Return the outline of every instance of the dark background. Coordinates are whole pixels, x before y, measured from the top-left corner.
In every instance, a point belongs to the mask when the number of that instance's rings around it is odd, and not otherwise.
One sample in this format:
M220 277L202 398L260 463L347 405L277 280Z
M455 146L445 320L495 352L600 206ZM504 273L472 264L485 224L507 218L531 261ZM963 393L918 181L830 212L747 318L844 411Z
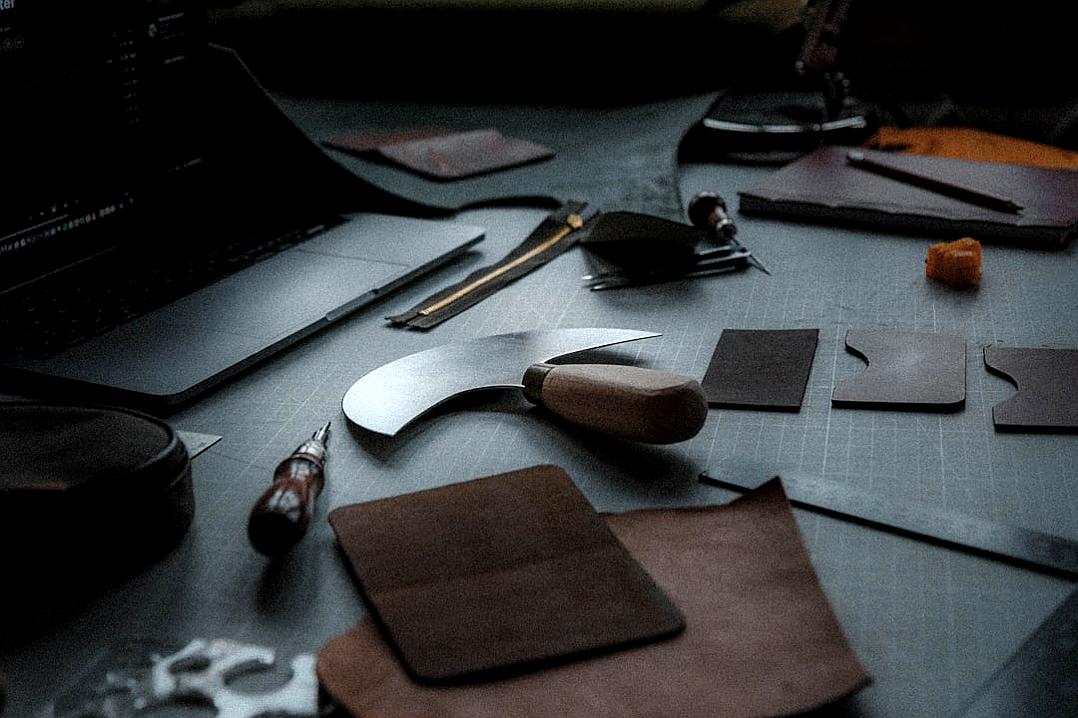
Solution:
M542 9L542 2L520 12L474 4L432 10L399 3L391 9L365 7L365 3L233 2L218 0L209 15L212 39L237 49L269 88L290 93L357 96L366 98L470 101L494 99L565 104L617 104L737 86L798 84L793 67L803 37L800 23L783 26L766 15L767 2L713 3L698 10L664 11L642 2L637 10ZM878 0L853 4L840 41L839 63L852 80L853 95L874 105L884 122L901 126L963 125L1072 148L1078 147L1078 90L1065 4L1039 0L1010 5L989 5L974 1ZM740 14L723 13L731 5L744 6Z

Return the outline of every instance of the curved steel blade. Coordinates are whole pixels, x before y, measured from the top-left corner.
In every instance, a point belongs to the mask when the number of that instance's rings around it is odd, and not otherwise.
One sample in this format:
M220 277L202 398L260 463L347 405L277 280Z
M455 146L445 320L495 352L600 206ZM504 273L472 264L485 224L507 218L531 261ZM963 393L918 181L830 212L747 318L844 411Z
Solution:
M481 389L523 387L522 378L527 367L534 363L551 361L563 355L661 335L656 333L633 330L601 328L573 328L566 329L531 331L489 336L465 342L445 345L409 355L371 371L354 383L344 396L342 408L349 420L365 429L392 436L416 418L454 397Z

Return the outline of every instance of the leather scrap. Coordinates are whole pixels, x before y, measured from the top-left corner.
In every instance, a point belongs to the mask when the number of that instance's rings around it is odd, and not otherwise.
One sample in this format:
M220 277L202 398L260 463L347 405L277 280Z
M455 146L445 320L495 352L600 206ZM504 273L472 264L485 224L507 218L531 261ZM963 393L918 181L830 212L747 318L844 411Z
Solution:
M527 140L507 136L494 129L484 129L465 131L444 130L439 128L422 127L367 135L344 135L327 140L325 144L336 149L361 154L371 153L419 174L438 180L462 179L553 157L555 152L549 148Z
M1078 173L1066 170L862 150L867 160L883 163L894 169L1004 199L1023 208L1019 213L980 205L925 186L851 165L848 159L849 147L822 147L778 170L750 189L740 192L739 213L835 225L876 228L887 232L926 235L937 239L972 236L982 242L995 241L1048 249L1064 249L1078 232Z
M454 130L438 127L413 127L382 132L345 134L336 136L323 141L323 145L339 150L359 155L366 153L377 152L381 147L451 134Z
M819 329L773 330L724 329L721 335L702 383L710 406L796 411L800 409L813 361L818 339Z
M443 137L434 137L382 147L379 151L386 158L412 170L436 179L460 179L550 158L556 153L549 148L520 138L508 137L493 129L486 129L460 133Z
M993 424L998 430L1038 432L1078 432L1078 349L1019 348L991 346L984 349L984 363L989 370L1007 378L1018 387L1018 393L993 407Z
M891 330L849 330L846 339L847 350L863 358L869 365L862 374L838 382L833 390L832 401L833 406L914 409L924 411L956 411L965 404L965 340L956 336L931 333Z
M329 520L371 607L411 675L424 682L469 680L559 662L585 654L666 638L684 629L682 614L612 533L564 471L551 465L535 467L396 497L334 509Z
M612 531L686 614L686 631L672 639L485 684L453 687L422 685L410 679L369 618L325 646L319 656L316 669L324 687L351 715L369 718L527 718L573 716L596 718L698 718L791 715L827 705L867 685L871 681L853 654L817 580L780 482L776 480L725 506L634 511L604 517Z

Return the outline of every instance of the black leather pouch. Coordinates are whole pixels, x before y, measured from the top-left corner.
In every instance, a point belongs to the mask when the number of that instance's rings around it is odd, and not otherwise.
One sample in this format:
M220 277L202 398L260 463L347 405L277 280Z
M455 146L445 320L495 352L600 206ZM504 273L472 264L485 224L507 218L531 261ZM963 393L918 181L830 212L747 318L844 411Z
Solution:
M640 213L621 211L605 212L596 219L586 238L581 241L581 246L587 250L588 260L594 276L614 275L621 276L637 276L654 272L680 273L689 270L696 260L695 247L706 239L705 231L696 227Z

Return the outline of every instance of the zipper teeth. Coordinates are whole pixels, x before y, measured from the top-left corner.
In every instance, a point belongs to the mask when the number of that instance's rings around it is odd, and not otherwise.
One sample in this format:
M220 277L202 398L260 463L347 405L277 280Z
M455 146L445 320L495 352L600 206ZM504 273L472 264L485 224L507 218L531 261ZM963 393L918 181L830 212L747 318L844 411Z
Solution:
M554 247L563 239L576 230L583 226L583 220L578 214L574 213L567 217L553 235L532 249L511 261L497 267L486 274L446 297L429 305L418 312L419 316L428 316L439 310L448 306L494 279L536 257L540 256Z

